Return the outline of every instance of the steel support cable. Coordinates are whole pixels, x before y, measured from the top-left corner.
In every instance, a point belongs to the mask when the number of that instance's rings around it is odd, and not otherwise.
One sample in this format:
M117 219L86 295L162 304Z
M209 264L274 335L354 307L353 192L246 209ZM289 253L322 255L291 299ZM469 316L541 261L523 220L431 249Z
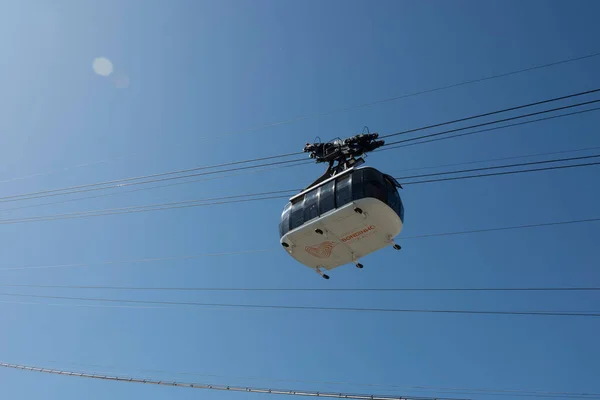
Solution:
M466 130L486 126L502 123L543 114L579 107L592 104L599 103L600 99L578 103L535 112L527 114L510 117L498 120L490 121L483 123L443 131L419 136L387 143L383 146L390 146L398 144L405 143L428 138Z
M208 169L218 168L222 167L249 163L287 157L305 154L302 152L297 152L293 153L290 153L245 160L229 162L225 163L178 170L135 177L126 178L89 184L74 186L70 187L33 192L26 194L1 197L1 200L25 196L41 194L54 193L60 191L108 185L138 180L179 174L191 172ZM252 167L243 167L247 169ZM265 164L268 165L276 165L274 164Z
M600 317L600 313L592 312L548 311L516 311L494 310L469 310L447 309L411 309L344 307L316 306L282 305L284 304L244 304L222 303L208 303L202 302L180 301L138 300L82 297L25 294L23 293L0 293L0 296L9 296L14 297L59 300L68 300L107 303L118 303L148 305L179 306L202 307L229 308L260 309L298 310L317 311L335 311L358 312L403 313L459 314L476 315L515 315L538 316L559 316L564 317L568 316L579 317Z
M53 360L45 362L51 364L65 364L70 365L75 368L102 368L103 370L122 371L126 370L146 374L162 374L171 376L175 375L182 376L192 376L208 378L220 378L264 381L286 383L296 383L330 385L342 385L363 387L408 390L406 391L423 390L434 391L439 393L462 394L458 391L468 394L487 395L506 395L514 397L558 397L562 398L593 399L600 398L600 393L566 392L514 389L467 388L424 386L406 386L393 384L348 382L342 381L329 381L289 379L269 377L251 376L228 376L196 372L171 371L150 369L122 367L93 364L68 362L66 363ZM107 376L109 373L102 372Z
M309 160L298 161L294 164L289 164L284 166L270 167L257 170L247 171L243 171L225 176L215 176L210 178L196 179L190 181L173 183L148 187L126 190L123 191L63 200L1 209L2 212L52 205L61 204L83 200L99 198L137 192L200 182L216 179L220 179L250 173L261 172L275 169L288 168L301 165L314 164ZM439 168L453 166L508 160L523 158L572 153L599 149L599 146L554 152L531 154L527 155L506 157L484 160L466 162L404 169L398 172L423 169ZM600 110L600 107L593 109L555 116L498 127L441 138L433 139L428 141L435 141L492 130L500 129L513 126L527 124L544 120L557 118L594 111ZM397 146L402 147L428 142L427 141ZM382 150L388 150L391 148L383 148Z
M148 257L139 259L127 260L119 260L105 261L93 263L77 263L46 265L40 265L0 268L0 271L17 270L42 269L53 268L76 267L88 267L92 265L115 265L145 263L151 262L174 261L196 259L204 257L229 256L232 255L245 255L255 253L274 252L280 249L271 248L269 249L247 250L231 252L211 253L193 255L164 257ZM491 228L484 228L471 230L443 232L402 237L403 241L407 240L420 239L434 237L441 237L454 236L478 233L486 233L510 230L527 229L555 226L560 226L596 222L600 222L600 218L592 218L573 220L567 220L544 223L515 225Z
M555 151L551 152L527 154L516 156L512 156L489 159L481 160L469 161L454 163L436 165L432 165L420 167L405 168L401 170L396 170L395 173L402 172L421 170L440 168L453 167L457 166L477 164L494 162L536 157L555 155L572 153L576 153L593 150L599 150L600 146L594 146L592 147L580 148L576 149Z
M407 94L388 98L358 105L342 108L336 110L315 114L308 116L299 117L270 124L248 130L248 132L264 129L285 124L297 122L311 118L321 117L341 112L351 111L355 109L362 108L393 101L425 94L432 93L449 89L467 85L519 74L549 67L592 58L600 56L600 52L583 56L540 65L517 70L505 73L474 79L430 89L414 92Z
M424 174L415 175L409 176L404 176L396 179L402 180L409 179L427 177L443 175L456 174L471 172L485 171L489 170L505 168L510 168L527 166L544 164L562 162L583 160L586 159L591 159L600 157L600 154L596 154L594 155L583 156L564 158L560 159L548 160L535 161L505 165L492 166L450 171L435 172Z
M568 113L546 117L504 125L496 127L488 128L449 136L437 137L433 139L423 140L418 142L414 142L403 144L389 145L389 147L384 147L377 150L375 152L383 151L401 148L450 139L486 132L498 130L512 127L521 126L544 121L556 119L564 117L583 114L600 110L600 106L595 108Z
M504 109L488 112L444 122L398 132L381 136L382 139L406 134L439 127L457 123L485 117L531 107L535 106L559 101L595 93L600 92L600 89L594 89L592 90L580 92L545 100L524 104L517 106L509 107Z
M403 95L339 109L324 113L313 114L312 117L316 117L328 115L339 112L347 111L410 97L444 90L452 88L480 82L523 73L544 68L593 58L599 56L600 52L572 58L517 70L509 72L461 82L436 88L426 90ZM109 162L122 157L116 157L116 158L81 164L52 171L37 173L19 177L10 178L0 181L2 183L39 176L52 174L71 169L100 164ZM248 129L246 132L250 132L284 124L291 123L310 118L312 116L306 116L272 123L260 127ZM202 168L209 168L214 166L207 166ZM252 160L244 160L248 163Z
M127 214L155 211L201 207L228 204L243 203L261 201L275 199L287 199L297 192L293 192L288 195L271 196L254 198L246 198L235 200L233 199L220 201L206 202L206 200L192 200L183 202L159 204L158 205L135 206L119 209L110 209L59 214L44 216L38 216L21 218L7 219L0 220L0 225L33 222L51 221L77 218ZM260 194L232 196L229 197L259 196Z
M502 129L517 126L529 124L546 120L555 119L563 117L581 114L600 110L600 107L585 110L553 116L496 127L444 137L426 140L419 142L382 148L376 151L383 151L388 150L421 144L484 132ZM205 181L211 179L219 179L222 177L215 177L211 178L197 179L184 182L180 182L122 191L93 196L89 196L73 199L69 199L52 202L10 208L0 210L1 211L10 211L20 209L49 205L61 204L70 202L119 195L135 192L142 191L193 183ZM288 168L308 164L313 164L313 161L307 160L297 160L296 163L291 163L287 165L277 167L265 168L258 170L253 170L257 172L277 168ZM493 160L476 161L479 162L496 161L515 158L522 158L541 155L559 154L565 152L557 152L553 153L549 153L515 157L510 157ZM587 149L573 150L573 152L594 149L596 147ZM469 164L467 163L458 163L454 165ZM251 171L243 171L242 174ZM222 173L227 171L218 171ZM234 176L234 174L226 176Z
M166 177L148 180L147 181L116 184L112 186L100 187L74 187L63 189L55 189L54 192L61 190L73 189L73 190L57 193L38 192L19 195L15 195L6 197L0 197L0 203L29 200L35 199L87 192L115 188L119 188L146 184L201 176L212 175L226 172L239 171L269 166L289 164L307 160L303 159L299 159L275 162L266 164L260 164L251 166L239 167L216 171L212 171L178 176L176 177Z
M175 179L181 179L189 177L240 170L248 168L258 168L267 166L284 164L294 162L302 161L305 159L298 159L287 161L277 162L210 172L172 177L165 177L167 176L207 169L273 159L290 156L304 154L303 152L297 152L254 159L200 167L149 175L75 186L27 193L23 194L0 197L0 202L4 202L35 199L35 198L56 196L110 188L127 186L157 182ZM600 100L595 100L537 112L521 116L517 116L505 119L469 126L395 142L387 143L386 146L397 144L420 139L473 128L551 112L585 105L600 102ZM600 91L600 89L595 89L590 91L582 92L540 102L532 103L511 108L514 109L529 107L533 105L550 102ZM437 124L439 126L454 123L453 121ZM494 114L506 111L501 109L500 111L488 113L486 114ZM135 182L144 179L151 179L147 181L141 182ZM478 118L477 117L467 117L466 119ZM428 128L428 127L416 129L419 130ZM150 178L162 178L160 179L153 179Z
M506 171L483 174L472 175L456 177L442 178L409 182L403 182L402 185L411 185L429 183L434 183L466 179L479 178L489 177L496 176L511 175L523 173L537 172L555 170L563 169L584 167L595 166L600 165L600 162L593 162L589 163L570 165L566 165L546 167L533 169L514 171Z
M98 210L40 216L28 217L9 219L0 219L0 225L33 222L52 221L56 220L124 214L175 209L209 206L236 203L242 203L266 200L288 198L302 189L291 189L279 191L237 195L220 198L190 200L181 202L157 204L151 205L134 206L123 208ZM447 178L440 178L408 182L402 182L403 185L420 184L482 177L486 177L552 170L600 165L600 162L589 163L570 165L563 165L532 169L499 172ZM522 165L523 164L510 164L501 166L477 168L468 170L469 171L483 171L492 168L509 168ZM533 162L536 164L565 161L570 159L557 159ZM275 193L289 193L286 195L266 196ZM449 173L460 173L464 171L456 171L454 172L444 172L436 175L441 175ZM411 177L396 177L400 181ZM596 157L598 156L587 156L582 158ZM433 174L425 174L425 176L429 176ZM583 157L578 157L575 159L580 159ZM247 198L249 197L259 197L257 198Z
M282 166L276 166L259 169L247 170L243 170L239 172L222 176L213 176L208 178L196 179L188 181L171 183L167 184L120 191L118 192L106 193L98 195L87 196L50 202L7 208L0 209L0 212L12 211L16 210L39 207L50 205L63 204L65 203L114 196L143 191L176 186L206 181L226 178L243 175L251 173L255 173L285 168L295 167L300 165L313 164L313 162L309 160L296 161L298 162ZM579 151L584 151L582 150L575 150L572 152Z
M194 383L188 383L128 377L112 376L89 373L77 372L29 366L0 362L0 367L52 374L113 381L148 384L177 387L183 387L197 389L203 389L221 391L260 393L265 394L334 398L344 399L365 400L443 400L439 397L401 396L393 396L368 394L351 394L298 390L269 389L223 385L218 385Z
M600 287L435 287L431 288L413 287L373 288L293 288L289 287L277 288L257 287L259 288L241 287L151 287L129 286L91 285L68 285L46 284L17 284L1 283L0 287L48 289L101 290L132 291L161 291L192 292L196 291L203 292L328 292L595 292L600 291Z

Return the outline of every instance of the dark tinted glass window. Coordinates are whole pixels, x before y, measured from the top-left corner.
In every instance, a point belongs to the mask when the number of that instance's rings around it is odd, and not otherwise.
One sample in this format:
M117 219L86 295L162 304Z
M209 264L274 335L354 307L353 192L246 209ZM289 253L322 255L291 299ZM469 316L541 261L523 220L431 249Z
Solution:
M350 183L352 183L350 179L351 175L348 174L340 178L336 181L335 193L336 199L336 209L352 201L352 196Z
M304 221L303 197L292 205L290 220L290 230L294 229L302 225Z
M287 203L282 213L279 231L280 231L280 237L281 237L286 234L289 230L289 224L291 207L291 203Z
M404 219L404 211L402 202L396 186L390 182L386 180L386 186L388 194L388 199L387 203L398 215L403 222Z
M364 192L363 175L364 169L360 169L352 171L352 196L353 200L357 200L365 197Z
M319 208L319 214L322 215L327 212L335 208L334 185L335 182L333 180L320 187Z
M304 222L308 222L314 218L318 217L318 190L313 190L305 195L305 199L303 208L304 208Z
M403 204L400 198L400 218L403 223L404 221L404 209Z
M387 203L399 216L400 212L400 199L397 190L394 186L394 185L389 182L387 182L386 187L387 185L388 199Z
M363 175L364 197L369 197L378 199L382 201L387 202L387 190L384 183L382 175L376 170L369 168L365 168Z

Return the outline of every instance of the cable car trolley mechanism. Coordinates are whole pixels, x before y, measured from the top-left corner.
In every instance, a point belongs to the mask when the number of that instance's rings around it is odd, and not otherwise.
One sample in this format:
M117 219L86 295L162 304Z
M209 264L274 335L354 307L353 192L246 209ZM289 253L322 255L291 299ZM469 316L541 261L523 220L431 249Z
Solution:
M342 265L353 263L359 268L364 268L359 260L369 254L391 245L395 250L400 250L400 246L394 243L394 238L402 231L404 216L404 209L398 190L401 186L394 178L372 167L361 166L364 162L361 156L384 145L384 140L377 140L378 133L368 133L354 136L344 140L337 140L326 143L307 143L303 150L319 163L327 162L329 166L323 175L300 193L292 197L283 209L279 228L281 245L297 261L313 269L325 279L330 278L323 270L329 271Z

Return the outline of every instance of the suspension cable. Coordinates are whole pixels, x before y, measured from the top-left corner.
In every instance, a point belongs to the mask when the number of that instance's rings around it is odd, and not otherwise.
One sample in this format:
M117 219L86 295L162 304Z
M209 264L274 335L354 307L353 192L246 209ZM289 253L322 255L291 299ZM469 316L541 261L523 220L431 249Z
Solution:
M444 122L398 132L381 136L382 139L406 134L434 128L475 119L522 109L559 101L599 92L600 88L599 89L595 89L558 97L511 107L461 118Z
M200 173L196 171L234 165L274 159L304 154L300 152L251 159L207 166L186 169L142 176L88 184L8 196L0 197L0 202L8 202L64 195L99 190L152 183L220 173L294 163L305 160L303 158L227 169L218 171L210 171ZM390 146L398 144L470 129L528 117L595 103L600 102L600 100L584 102L512 117L454 129L389 143L384 146ZM581 92L539 102L531 103L511 108L516 109L527 107L538 104L550 102L600 91L600 88L588 91ZM455 121L449 121L435 126L447 125ZM505 110L491 112L491 114L505 112ZM192 174L180 175L189 172L197 172ZM476 118L478 116L466 118ZM418 128L419 130L428 128Z
M52 374L56 375L75 376L85 378L113 381L147 384L198 389L202 389L220 391L243 392L280 395L333 398L343 399L366 400L443 400L439 397L397 396L377 395L373 394L365 395L322 392L302 390L272 389L267 389L248 387L243 387L224 385L218 385L194 383L188 383L128 377L101 375L99 374L69 371L22 365L0 362L0 367Z
M274 304L243 304L221 303L211 303L184 301L166 301L99 298L44 295L17 293L0 293L0 296L8 296L26 298L81 301L105 303L118 303L144 305L179 306L202 307L238 309L236 308L249 309L269 309L290 310L323 311L364 312L377 312L393 314L400 313L450 314L481 315L538 316L571 317L589 317L591 318L600 317L600 313L588 312L558 311L527 311L505 310L472 310L450 309L407 309L347 307L319 306L309 306Z

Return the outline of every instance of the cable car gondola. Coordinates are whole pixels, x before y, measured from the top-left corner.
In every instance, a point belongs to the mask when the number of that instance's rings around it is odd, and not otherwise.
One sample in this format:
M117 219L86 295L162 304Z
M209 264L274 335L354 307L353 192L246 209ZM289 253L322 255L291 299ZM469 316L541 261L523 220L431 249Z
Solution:
M323 175L300 193L290 198L283 210L279 227L280 243L293 258L308 267L313 269L325 279L330 277L321 270L329 271L342 265L353 263L360 269L364 266L358 261L365 256L390 245L400 251L400 246L394 243L394 238L402 231L404 218L404 207L397 189L402 187L394 178L372 167L361 166L365 161L360 156L383 145L383 141L376 141L378 135L369 133L327 143L307 144L303 150L318 162L329 162L329 167Z

